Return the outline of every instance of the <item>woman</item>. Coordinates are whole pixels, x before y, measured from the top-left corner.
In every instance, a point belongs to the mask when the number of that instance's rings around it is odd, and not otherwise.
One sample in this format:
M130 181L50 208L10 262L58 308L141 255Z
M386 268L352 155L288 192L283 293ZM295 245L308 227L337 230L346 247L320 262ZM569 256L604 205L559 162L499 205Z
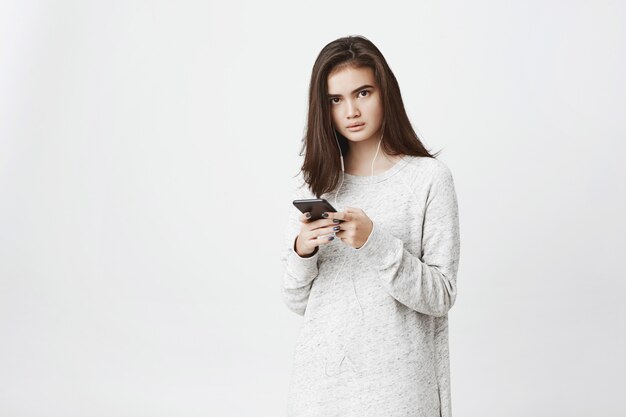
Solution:
M460 243L457 200L451 171L425 149L409 122L396 79L383 56L374 44L359 35L334 40L322 49L313 67L310 85L307 128L303 144L302 182L293 199L326 198L339 211L325 213L325 218L313 221L296 210L289 221L282 259L285 268L282 284L283 301L293 311L305 317L295 351L288 406L288 416L451 416L447 313L455 302Z

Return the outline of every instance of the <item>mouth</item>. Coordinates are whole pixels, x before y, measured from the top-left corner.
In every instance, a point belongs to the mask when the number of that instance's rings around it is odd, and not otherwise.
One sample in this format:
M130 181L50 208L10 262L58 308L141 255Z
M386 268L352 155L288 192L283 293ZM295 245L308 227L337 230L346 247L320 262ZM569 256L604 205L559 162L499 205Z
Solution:
M361 122L356 122L358 123L353 123L347 126L347 129L352 130L350 131L359 130L365 126L365 123Z

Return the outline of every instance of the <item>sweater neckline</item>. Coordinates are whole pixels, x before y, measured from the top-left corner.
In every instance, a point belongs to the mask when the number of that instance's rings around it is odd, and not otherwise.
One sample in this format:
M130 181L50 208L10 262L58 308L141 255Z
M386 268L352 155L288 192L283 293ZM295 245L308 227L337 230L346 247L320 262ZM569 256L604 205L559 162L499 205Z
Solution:
M365 175L363 176L350 174L344 171L344 180L346 183L359 184L369 184L378 183L384 181L394 175L407 165L409 161L410 157L409 155L403 155L401 159L395 163L392 167L380 174L372 176L370 175Z

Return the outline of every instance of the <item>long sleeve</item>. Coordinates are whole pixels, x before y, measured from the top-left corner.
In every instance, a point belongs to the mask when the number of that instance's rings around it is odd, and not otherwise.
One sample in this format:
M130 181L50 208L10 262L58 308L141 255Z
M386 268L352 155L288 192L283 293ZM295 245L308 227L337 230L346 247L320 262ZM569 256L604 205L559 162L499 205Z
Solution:
M312 283L318 274L318 266L319 250L313 256L306 258L299 256L295 251L295 240L299 233L301 226L299 219L300 212L290 202L291 210L285 232L284 246L281 250L281 260L284 270L281 287L281 293L283 301L289 309L298 314L304 315L308 301ZM292 199L311 198L311 196L302 194L299 187L293 194Z
M456 282L460 252L458 205L452 174L447 166L441 164L435 171L425 204L422 239L422 260L407 251L402 240L383 230L374 223L374 227L366 243L356 251L361 252L375 269L387 292L398 301L417 312L438 317L445 316L455 302L457 289Z

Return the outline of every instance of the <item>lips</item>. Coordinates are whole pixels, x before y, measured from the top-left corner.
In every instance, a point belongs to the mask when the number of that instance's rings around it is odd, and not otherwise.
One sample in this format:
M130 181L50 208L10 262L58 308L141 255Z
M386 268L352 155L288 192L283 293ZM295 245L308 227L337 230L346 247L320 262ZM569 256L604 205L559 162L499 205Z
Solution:
M365 123L360 122L362 123L353 123L347 127L350 132L357 132L361 130L365 129Z

